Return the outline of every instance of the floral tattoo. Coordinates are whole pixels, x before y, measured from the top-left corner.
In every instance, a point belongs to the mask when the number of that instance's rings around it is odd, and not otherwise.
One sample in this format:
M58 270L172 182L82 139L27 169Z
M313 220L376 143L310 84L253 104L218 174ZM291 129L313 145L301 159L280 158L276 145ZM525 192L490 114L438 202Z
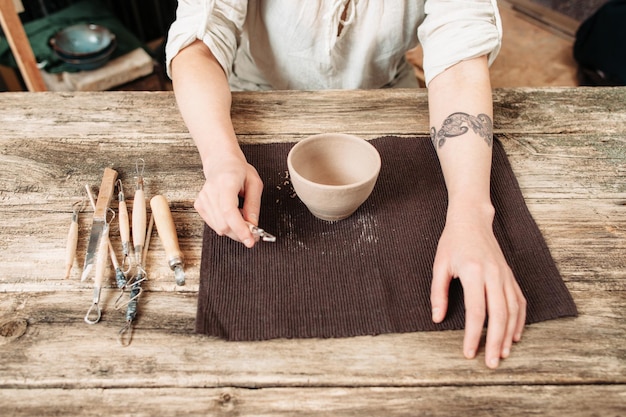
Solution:
M472 116L466 113L456 112L448 116L444 121L439 131L436 131L435 127L431 127L431 139L435 148L441 148L445 143L448 138L460 136L468 132L470 127L477 134L483 138L489 147L492 147L493 137L493 124L491 118L485 114L480 114L477 116Z

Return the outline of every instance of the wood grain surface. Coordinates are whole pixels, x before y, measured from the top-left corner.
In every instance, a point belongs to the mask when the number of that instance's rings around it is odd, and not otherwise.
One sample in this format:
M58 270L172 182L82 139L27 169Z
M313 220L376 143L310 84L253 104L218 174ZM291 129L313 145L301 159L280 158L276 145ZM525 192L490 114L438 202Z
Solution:
M0 93L0 325L0 415L13 415L357 415L601 415L626 415L626 88L560 88L554 89L510 89L494 91L494 122L532 214L579 309L580 316L528 325L523 339L495 372L483 365L483 351L474 361L461 358L462 332L447 331L322 340L277 340L239 343L222 341L193 334L203 224L192 203L203 182L200 161L171 93L121 92L93 93ZM153 233L146 262L148 277L140 302L132 344L124 349L117 343L117 333L124 321L124 312L113 308L118 293L111 269L102 295L103 321L90 327L82 319L91 303L92 283L79 281L92 219L91 208L80 213L78 251L70 279L64 279L65 250L73 203L83 198L85 183L97 188L106 165L119 171L131 211L136 162L143 157L146 199L161 193L168 198L185 260L186 286L176 286L157 232ZM293 142L311 134L336 131L372 138L387 135L409 136L429 141L426 90L234 93L232 119L241 143ZM119 232L115 223L110 231L114 248L120 253Z

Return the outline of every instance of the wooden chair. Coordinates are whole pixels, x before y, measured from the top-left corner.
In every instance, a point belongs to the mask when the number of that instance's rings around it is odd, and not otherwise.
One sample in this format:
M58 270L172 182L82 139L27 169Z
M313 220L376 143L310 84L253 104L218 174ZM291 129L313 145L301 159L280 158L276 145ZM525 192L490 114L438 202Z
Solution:
M14 0L0 0L0 23L16 61L21 74L28 90L32 92L39 92L48 90L39 69L32 49L15 7Z

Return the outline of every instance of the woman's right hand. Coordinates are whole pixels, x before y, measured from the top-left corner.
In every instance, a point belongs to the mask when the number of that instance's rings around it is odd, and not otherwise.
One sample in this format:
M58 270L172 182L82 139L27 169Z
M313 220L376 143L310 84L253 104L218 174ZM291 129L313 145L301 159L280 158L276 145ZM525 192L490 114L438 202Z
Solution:
M231 94L226 74L214 55L202 41L197 40L180 51L172 61L172 77L177 104L201 157L206 181L199 193L194 206L206 223L220 235L225 235L243 243L248 247L254 246L255 240L246 221L257 226L263 184L256 170L247 161L239 146L230 116ZM239 208L239 197L244 199L243 208Z
M237 148L228 152L221 152L203 161L205 178L206 180L196 199L194 206L206 223L220 236L224 235L242 243L249 248L253 247L258 238L253 237L247 222L257 225L258 221L263 184L255 168L247 162L241 150ZM243 198L243 207L239 208L239 197Z

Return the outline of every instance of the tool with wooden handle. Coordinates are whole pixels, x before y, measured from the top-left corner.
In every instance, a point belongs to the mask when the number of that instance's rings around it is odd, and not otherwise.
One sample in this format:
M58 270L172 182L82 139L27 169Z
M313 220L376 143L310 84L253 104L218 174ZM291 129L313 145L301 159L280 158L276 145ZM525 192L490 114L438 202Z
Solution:
M119 179L117 182L118 194L118 218L121 242L122 244L122 253L123 257L122 264L130 260L128 259L130 252L130 225L128 212L122 183Z
M140 176L138 179L133 201L132 216L132 237L133 241L136 265L140 268L143 266L143 261L142 256L145 243L147 217L145 196L143 188L143 181Z
M73 264L77 247L78 229L77 214L73 213L71 222L68 234L66 252L66 266L65 279L69 278Z
M78 215L84 206L84 202L80 202L81 206L77 205L80 203L75 203L73 206L71 221L67 239L65 263L66 269L65 275L65 279L69 278L74 261L77 247L78 239Z
M84 281L93 267L106 222L106 217L110 202L113 195L116 180L118 175L117 171L107 167L105 169L97 200L95 204L93 223L83 270L80 281Z
M167 199L162 195L156 195L150 201L150 205L159 236L164 247L168 264L175 274L175 278L177 285L185 285L185 276L182 251L180 249L176 229Z
M125 287L126 283L126 278L125 273L118 264L116 255L112 245L111 245L109 236L107 234L106 239L108 243L110 257L115 270L116 283L119 289ZM86 191L90 202L93 209L97 207L90 189L89 185L85 185Z
M85 322L89 324L94 324L100 321L101 315L101 309L99 305L101 291L104 281L108 258L109 246L110 245L108 236L109 234L109 224L105 223L104 227L102 231L102 236L100 240L97 255L95 270L94 286L93 301L91 306L84 317Z

